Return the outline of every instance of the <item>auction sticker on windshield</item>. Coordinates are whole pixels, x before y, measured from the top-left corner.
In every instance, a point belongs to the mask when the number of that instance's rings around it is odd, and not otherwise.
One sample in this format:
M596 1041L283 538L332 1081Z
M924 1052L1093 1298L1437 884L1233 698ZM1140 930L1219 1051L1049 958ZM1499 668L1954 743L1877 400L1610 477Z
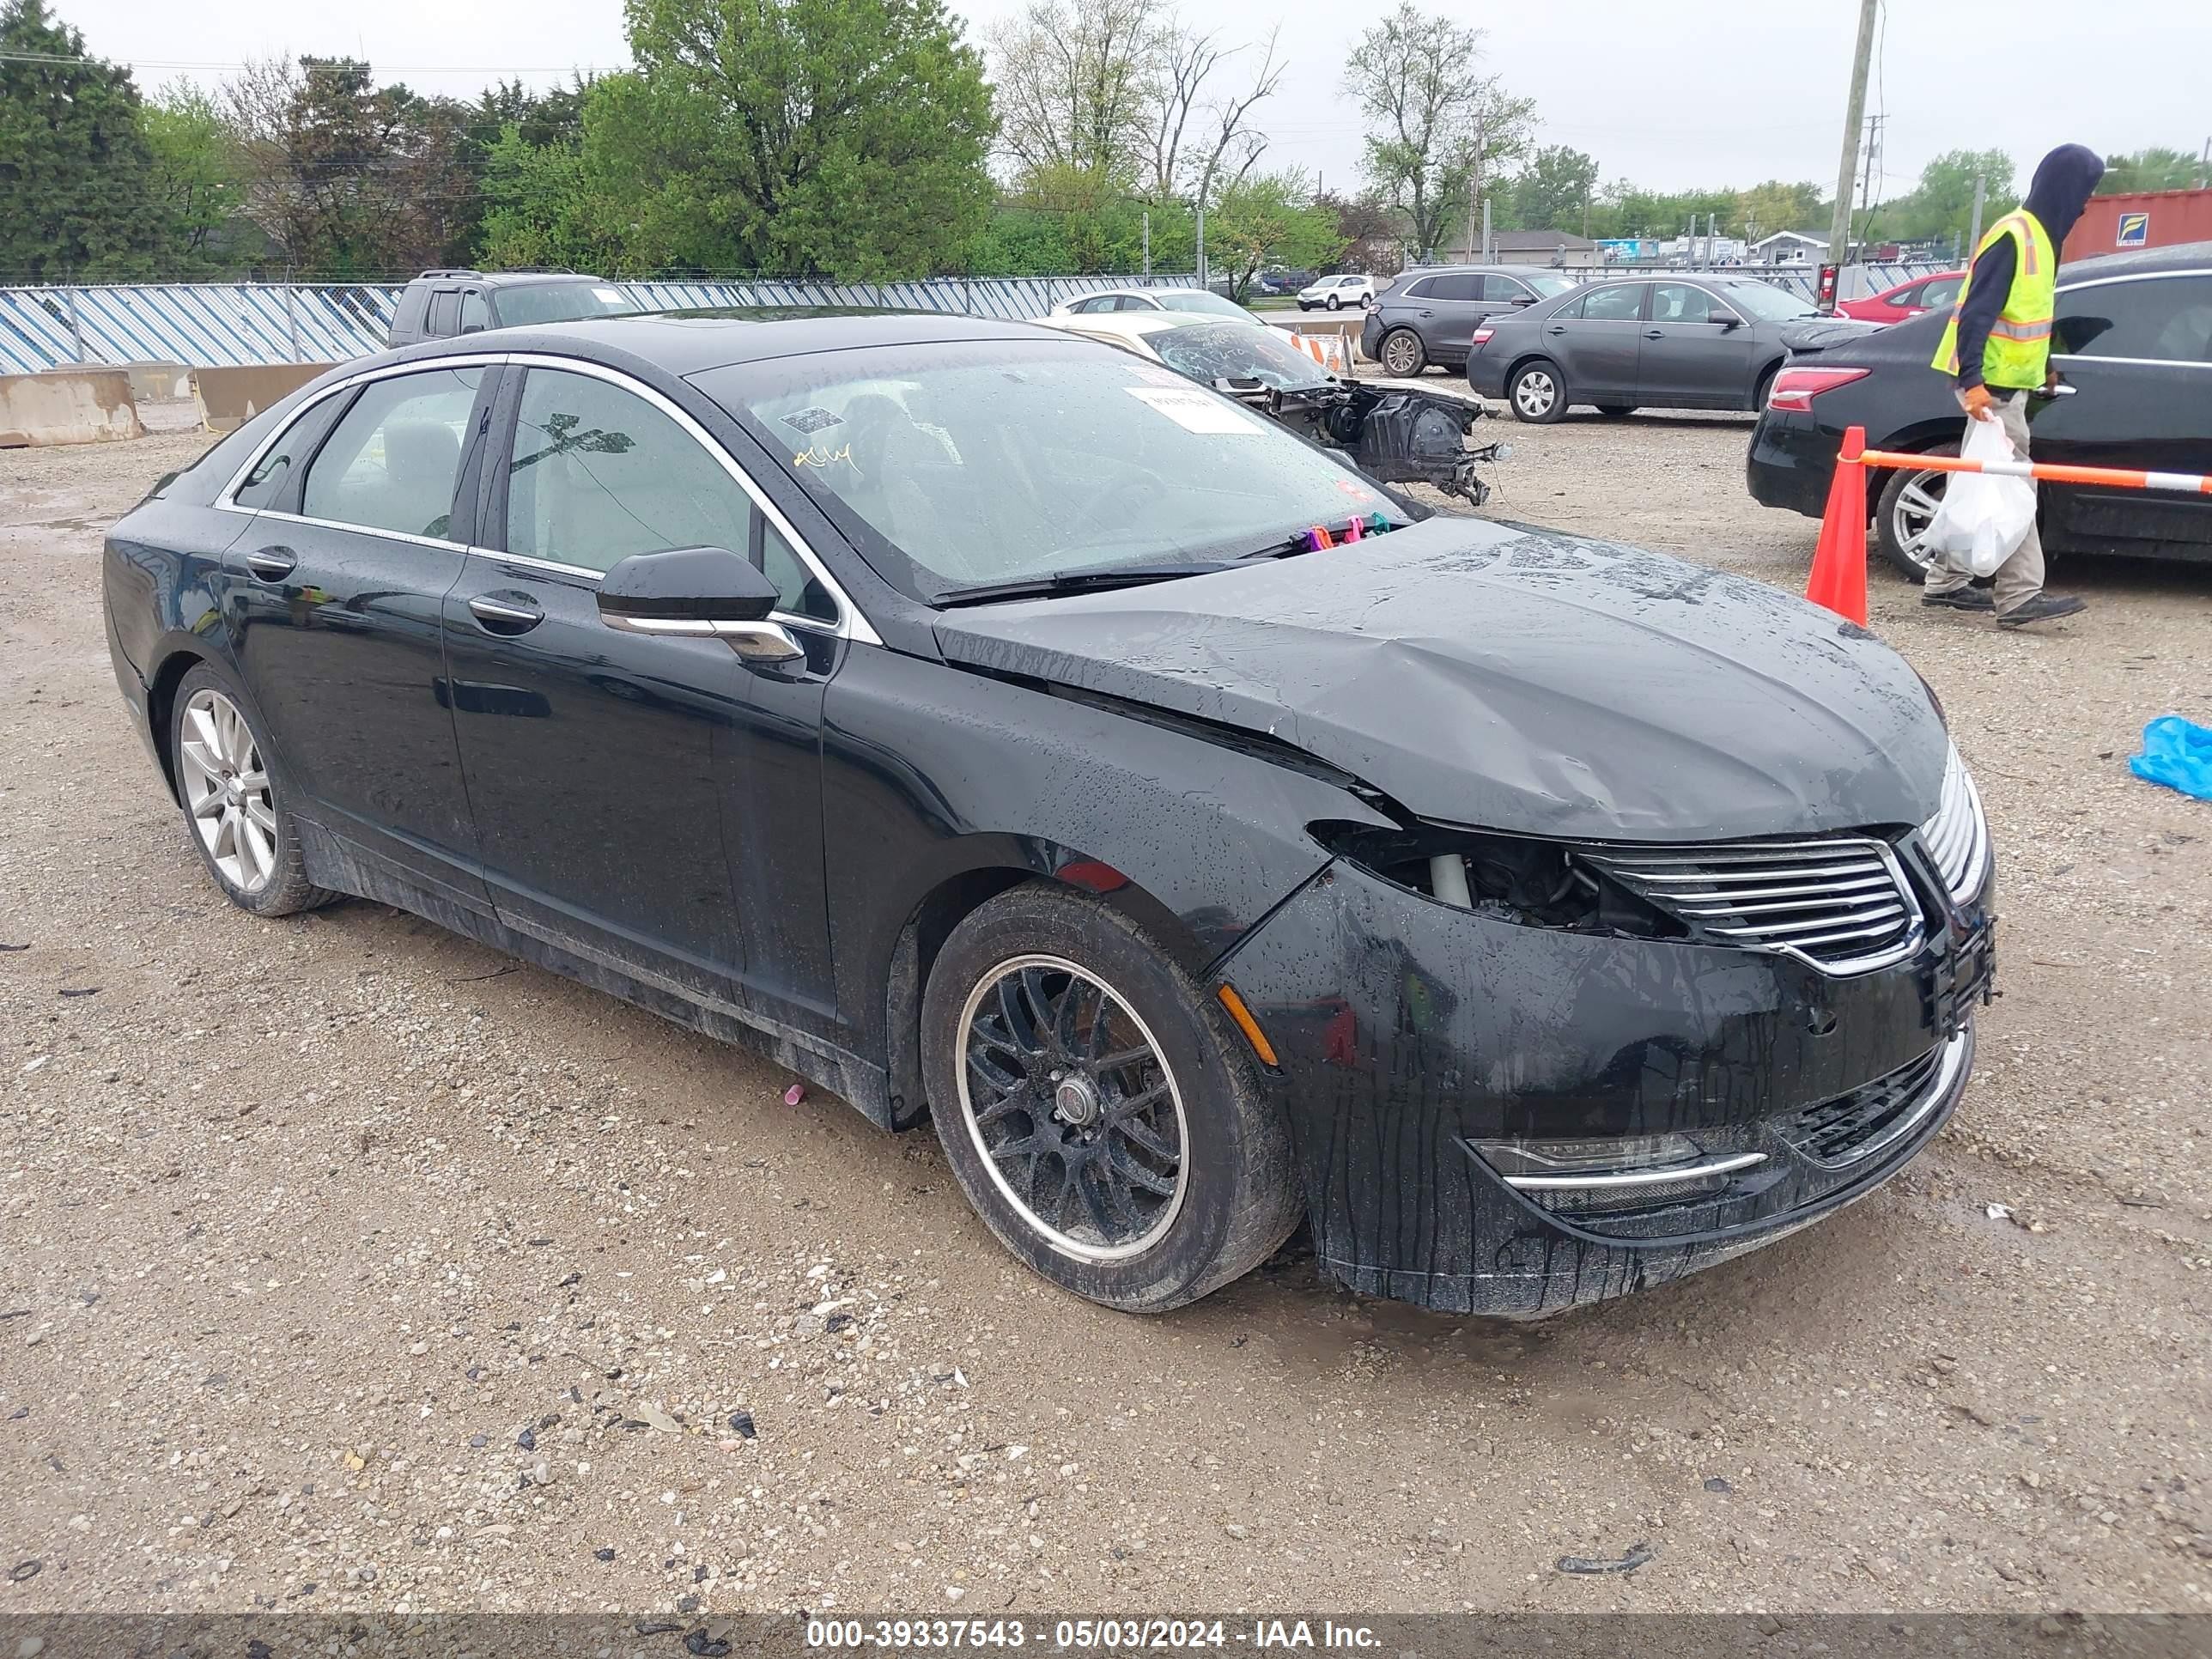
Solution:
M1133 386L1123 388L1131 396L1172 420L1187 430L1200 434L1248 434L1261 431L1259 423L1243 411L1195 389L1175 389Z

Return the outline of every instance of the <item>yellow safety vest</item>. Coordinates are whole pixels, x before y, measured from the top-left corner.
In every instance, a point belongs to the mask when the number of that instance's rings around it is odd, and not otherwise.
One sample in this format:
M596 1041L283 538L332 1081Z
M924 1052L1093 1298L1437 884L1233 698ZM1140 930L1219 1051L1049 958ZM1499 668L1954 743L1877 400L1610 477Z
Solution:
M2015 240L2015 270L2010 289L1988 337L1983 361L1983 381L1992 387L2037 389L2045 383L2055 303L2057 258L2048 232L2024 206L1996 221L1976 250L1975 262L2002 237ZM1960 374L1957 340L1960 312L1972 283L1971 266L1933 360L1934 368L1955 377Z

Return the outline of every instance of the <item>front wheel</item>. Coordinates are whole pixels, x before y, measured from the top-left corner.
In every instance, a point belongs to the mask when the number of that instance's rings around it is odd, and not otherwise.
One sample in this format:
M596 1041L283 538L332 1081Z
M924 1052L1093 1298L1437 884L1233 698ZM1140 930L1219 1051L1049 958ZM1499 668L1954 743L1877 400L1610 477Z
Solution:
M1047 1278L1085 1297L1130 1312L1164 1311L1194 1301L1249 1271L1278 1248L1295 1227L1301 1208L1286 1125L1262 1094L1249 1049L1213 1002L1127 918L1097 899L1035 882L1000 895L955 927L932 967L923 1000L921 1043L925 1079L939 1142L970 1203L1001 1243Z
M1329 295L1326 302L1326 308L1333 313L1341 308L1342 302L1340 297L1334 294Z
M1566 393L1555 365L1541 360L1523 366L1514 374L1506 389L1508 406L1516 419L1528 423L1554 423L1561 418L1566 410Z
M1942 501L1948 474L1933 469L1917 471L1892 471L1879 496L1876 510L1876 542L1881 553L1903 576L1915 582L1925 581L1936 562L1924 550L1925 535ZM1926 453L1954 456L1959 452L1956 443L1946 443Z

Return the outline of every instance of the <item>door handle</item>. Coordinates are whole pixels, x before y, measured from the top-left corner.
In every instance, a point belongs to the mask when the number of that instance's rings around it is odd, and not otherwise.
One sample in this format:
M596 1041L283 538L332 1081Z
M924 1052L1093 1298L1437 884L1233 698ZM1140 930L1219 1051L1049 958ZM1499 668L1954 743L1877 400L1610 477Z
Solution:
M1566 331L1563 325L1555 325L1547 327L1545 331L1549 335L1557 336L1564 335Z
M1419 311L1418 314L1423 318L1429 318L1434 315L1432 309L1424 309Z
M1644 331L1643 337L1649 340L1656 340L1665 337L1663 331L1656 328Z
M477 596L468 602L470 611L485 631L505 635L514 635L527 632L544 620L544 613L532 604L511 602L488 596Z
M293 550L281 545L273 545L253 551L247 556L246 563L252 575L264 581L273 583L281 581L295 569L298 559Z

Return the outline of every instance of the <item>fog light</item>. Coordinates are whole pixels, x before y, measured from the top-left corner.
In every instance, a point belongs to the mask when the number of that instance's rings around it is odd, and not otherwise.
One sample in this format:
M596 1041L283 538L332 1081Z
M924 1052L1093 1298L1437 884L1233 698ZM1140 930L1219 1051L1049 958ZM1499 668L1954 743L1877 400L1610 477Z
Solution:
M1765 1152L1709 1150L1690 1136L1676 1132L1654 1135L1592 1138L1496 1139L1468 1143L1504 1180L1532 1201L1554 1212L1583 1212L1670 1204L1711 1194L1725 1188L1729 1175L1765 1161ZM1722 1130L1723 1142L1733 1137Z

